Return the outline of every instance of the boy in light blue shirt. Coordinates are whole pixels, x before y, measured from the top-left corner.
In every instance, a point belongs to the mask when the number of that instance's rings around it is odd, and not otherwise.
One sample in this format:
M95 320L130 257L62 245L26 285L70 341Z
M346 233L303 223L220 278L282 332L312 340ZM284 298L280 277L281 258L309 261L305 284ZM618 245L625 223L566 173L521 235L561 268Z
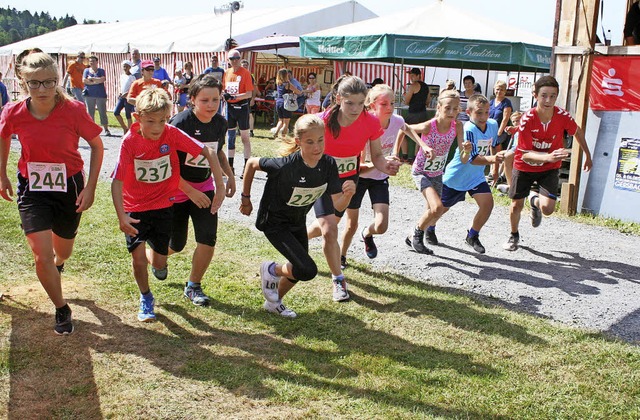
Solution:
M485 249L479 240L479 232L490 216L494 205L491 190L485 178L485 165L503 161L505 152L501 151L495 155L489 155L491 146L495 145L497 141L498 125L496 121L489 118L490 101L483 95L477 94L471 96L468 100L466 111L471 119L464 124L464 133L465 141L463 151L457 150L453 158L446 168L443 177L443 184L442 201L445 212L457 203L464 200L467 192L475 200L479 207L466 237L465 242L478 253L485 254ZM461 159L467 153L471 153L467 163L463 163Z

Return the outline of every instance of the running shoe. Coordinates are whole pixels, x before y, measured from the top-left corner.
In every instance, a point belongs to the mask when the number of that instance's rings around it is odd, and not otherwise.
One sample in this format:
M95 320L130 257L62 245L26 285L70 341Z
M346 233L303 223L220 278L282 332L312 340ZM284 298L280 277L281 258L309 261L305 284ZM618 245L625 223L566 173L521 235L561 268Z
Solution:
M67 303L62 308L56 308L55 319L55 323L54 332L59 335L68 335L74 332L74 327L72 321L72 312Z
M530 202L531 210L530 219L531 217L531 223L534 228L540 226L542 218L542 213L539 207L534 205L534 200L539 196L537 195L533 195L532 197L531 195L529 202Z
M292 310L286 307L281 301L273 302L265 301L263 305L264 309L269 312L278 314L283 317L290 318L294 318L298 315Z
M348 300L350 296L347 290L346 280L343 279L339 280L333 280L333 301L340 302Z
M347 256L341 255L341 269L344 270L348 265L346 257Z
M280 277L271 275L269 271L269 267L275 263L271 261L267 261L262 263L260 268L261 284L262 292L266 300L272 303L277 303L280 299L278 291Z
M430 245L434 245L434 246L439 244L435 231L436 230L428 230L428 228L425 232L425 238L428 244L429 243Z
M168 275L168 266L163 267L165 268L160 269L156 269L156 268L152 266L151 269L153 274L156 278L157 279L162 281L166 279Z
M377 247L374 241L373 235L369 236L368 237L364 235L364 232L366 228L365 228L361 231L361 235L365 245L365 252L368 258L372 259L377 257Z
M404 242L410 247L417 253L430 255L434 252L424 245L423 239L424 235L424 231L416 228L412 237L407 237Z
M510 251L515 251L518 249L519 241L519 235L517 234L511 234L508 240L504 245L503 243L503 249Z
M141 294L140 301L140 305L138 315L138 320L142 322L151 322L155 321L156 317L154 310L154 305L155 301L153 296L146 298Z
M476 236L471 237L467 235L465 242L478 253L483 254L485 253L485 248L481 243L479 240L479 235L474 235Z
M496 187L499 192L506 195L509 191L509 186L506 184L500 184Z
M57 270L60 274L64 272L64 263L60 264L62 265L57 265L56 268Z
M199 306L206 306L210 304L210 299L202 290L201 285L197 283L192 286L188 286L188 281L185 285L183 294L185 298L189 299L194 305Z

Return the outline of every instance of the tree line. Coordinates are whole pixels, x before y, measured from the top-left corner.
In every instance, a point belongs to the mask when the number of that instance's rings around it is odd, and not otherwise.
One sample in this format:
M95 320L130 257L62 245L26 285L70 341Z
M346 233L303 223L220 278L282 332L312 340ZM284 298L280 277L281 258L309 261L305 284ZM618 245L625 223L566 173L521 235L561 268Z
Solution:
M6 8L0 7L0 46L9 44L67 27L75 25L78 23L73 15L69 16L68 13L64 18L51 17L48 12L38 12L32 13L27 10L19 11L15 8ZM102 21L89 20L84 20L83 24L100 23Z

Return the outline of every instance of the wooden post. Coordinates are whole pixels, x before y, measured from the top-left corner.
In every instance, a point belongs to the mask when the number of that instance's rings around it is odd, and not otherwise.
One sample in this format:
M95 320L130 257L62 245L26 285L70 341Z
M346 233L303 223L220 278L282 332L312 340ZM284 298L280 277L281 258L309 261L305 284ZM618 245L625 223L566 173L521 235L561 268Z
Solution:
M557 26L558 30L557 42L554 48L554 75L561 87L557 103L571 113L580 127L584 129L586 124L588 109L588 95L591 79L593 55L595 44L598 14L600 4L600 0L557 0L560 5L560 18ZM570 215L576 214L580 178L582 170L582 152L577 142L573 141L572 151L568 185L563 187L561 193L561 211Z

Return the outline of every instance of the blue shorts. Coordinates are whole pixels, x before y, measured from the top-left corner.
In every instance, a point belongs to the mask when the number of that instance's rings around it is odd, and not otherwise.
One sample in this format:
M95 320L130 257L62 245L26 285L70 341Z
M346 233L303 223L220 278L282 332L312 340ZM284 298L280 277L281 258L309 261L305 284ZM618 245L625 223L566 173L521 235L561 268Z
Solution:
M349 209L359 209L365 194L368 190L370 199L372 205L381 203L389 205L389 187L388 178L383 180L364 178L360 177L357 182L356 191L348 206Z
M476 194L482 194L486 193L491 194L491 190L489 186L486 181L484 181L472 189L465 191L459 191L449 187L445 184L443 187L441 199L444 207L449 208L461 201L464 201L467 192L472 197Z

